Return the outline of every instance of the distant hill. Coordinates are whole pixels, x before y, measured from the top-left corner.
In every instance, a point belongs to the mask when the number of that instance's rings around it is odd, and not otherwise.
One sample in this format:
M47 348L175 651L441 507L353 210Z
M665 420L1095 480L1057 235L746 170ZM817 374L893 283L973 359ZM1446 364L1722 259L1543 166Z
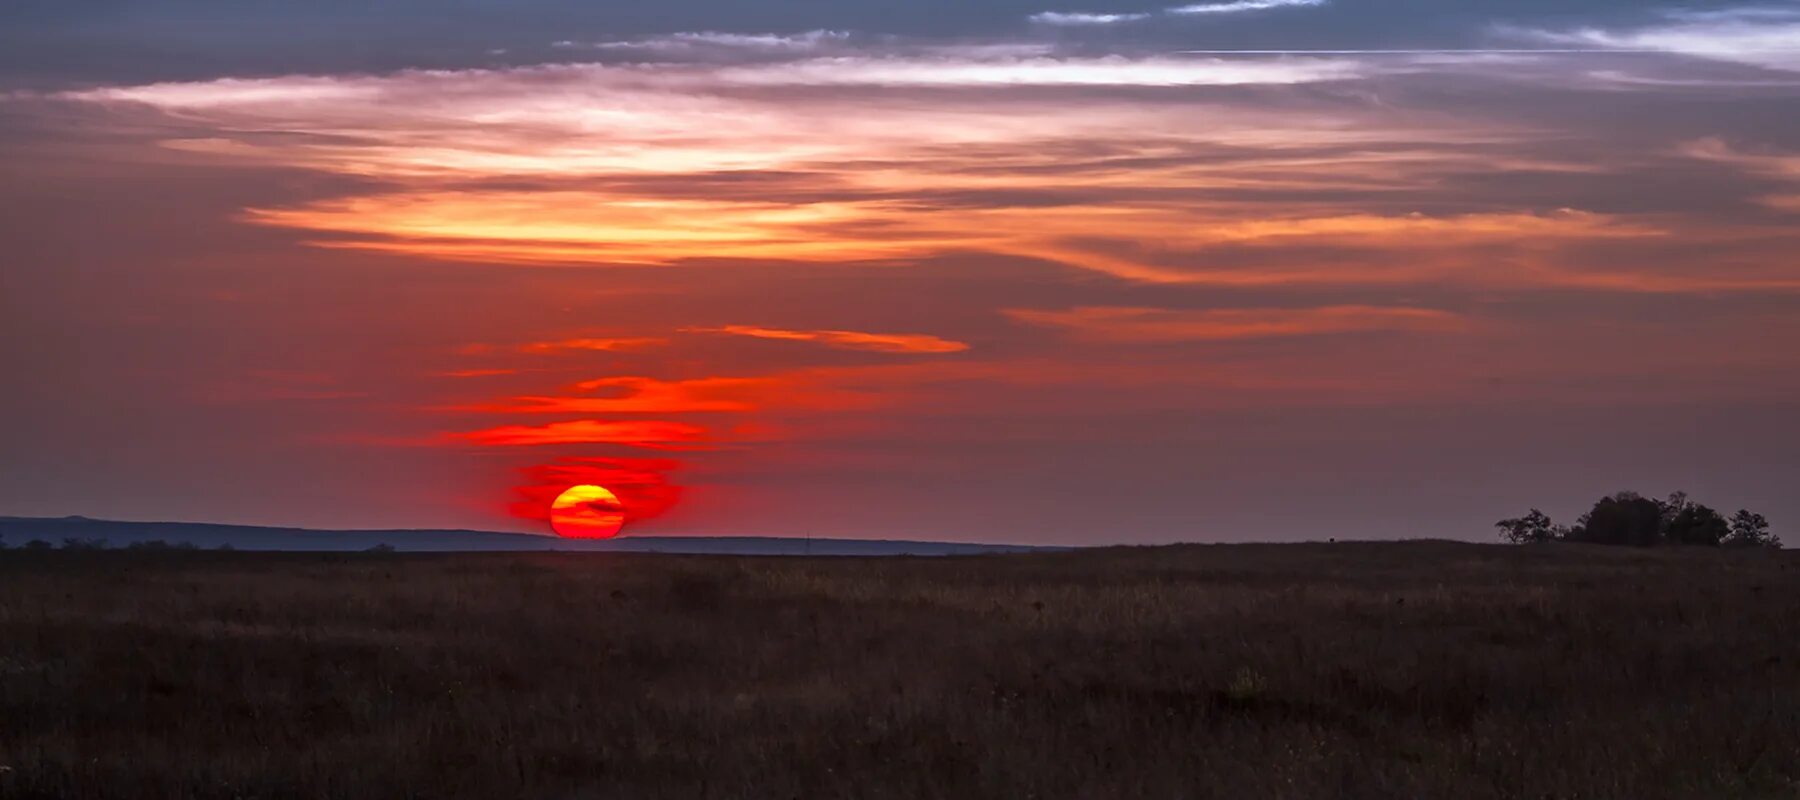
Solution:
M575 540L527 534L461 530L326 530L173 522L137 522L96 520L78 516L58 518L0 517L0 541L17 548L36 538L60 546L65 539L97 540L117 549L141 542L189 543L206 550L226 546L245 551L362 551L385 544L401 552L495 552L518 551L639 552L694 554L854 556L945 556L1061 549L1024 546L911 541L785 538L773 537L628 537L610 540Z

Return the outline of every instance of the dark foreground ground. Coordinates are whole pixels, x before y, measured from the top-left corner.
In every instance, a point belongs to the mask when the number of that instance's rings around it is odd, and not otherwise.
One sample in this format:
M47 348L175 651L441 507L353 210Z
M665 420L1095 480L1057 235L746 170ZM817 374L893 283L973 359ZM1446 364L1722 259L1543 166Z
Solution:
M0 553L0 797L1061 798L1618 798L1800 797L1800 560L1785 554L1418 545L1220 546L922 560L767 560L615 554L289 556L239 553Z

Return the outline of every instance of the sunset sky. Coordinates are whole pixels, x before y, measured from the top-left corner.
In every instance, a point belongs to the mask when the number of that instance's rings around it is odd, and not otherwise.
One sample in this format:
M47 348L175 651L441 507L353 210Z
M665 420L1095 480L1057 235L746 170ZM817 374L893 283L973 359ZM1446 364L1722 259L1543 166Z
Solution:
M1800 3L1654 5L1640 0L1224 0L1199 4L942 0L504 0L253 3L236 0L8 0L0 20L0 513L335 527L459 527L548 533L549 503L571 484L601 484L619 495L634 534L801 535L1073 544L1418 537L1493 539L1492 521L1535 505L1566 519L1611 490L1686 491L1728 512L1747 505L1790 531L1800 512Z

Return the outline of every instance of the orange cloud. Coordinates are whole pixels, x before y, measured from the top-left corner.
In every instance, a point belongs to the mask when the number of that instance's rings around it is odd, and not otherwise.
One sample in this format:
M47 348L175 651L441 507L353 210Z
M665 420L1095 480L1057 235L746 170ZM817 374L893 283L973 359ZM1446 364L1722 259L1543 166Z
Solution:
M668 421L615 421L578 420L538 426L512 425L467 432L447 434L450 439L488 446L528 446L574 444L614 444L657 449L684 449L707 442L707 429L693 424Z
M878 406L884 401L878 394L808 384L795 373L757 377L715 377L670 381L641 377L611 377L582 382L569 387L573 394L520 396L503 401L457 406L448 410L501 414L575 413L582 414L649 414L742 413L770 409L843 410Z
M1014 309L1005 312L1009 317L1030 324L1060 328L1093 340L1136 343L1228 340L1379 331L1446 332L1466 328L1465 318L1446 311L1420 308L1347 305L1311 308L1173 310L1135 307L1082 307L1061 311Z
M196 132L164 145L220 159L251 159L379 180L388 190L244 212L249 221L315 232L317 245L502 264L638 265L723 262L892 263L972 252L1039 259L1132 282L1254 287L1417 284L1674 292L1800 288L1790 266L1764 255L1660 273L1642 257L1668 239L1740 241L1771 230L1733 230L1679 213L1608 214L1547 206L1544 192L1487 194L1469 175L1592 176L1596 182L1643 169L1641 161L1597 159L1566 132L1438 109L1304 101L1262 103L1194 87L1355 81L1446 69L1486 70L1480 59L1251 58L1069 57L1042 43L921 49L843 39L822 59L810 46L736 64L696 56L696 61L631 66L584 64L336 77L287 76L99 88L59 95L66 100L172 116ZM1703 139L1688 154L1770 176L1793 175L1792 157L1750 156ZM1049 94L1052 88L1189 86L1184 92ZM847 86L870 92L791 92L777 87ZM863 348L911 352L911 344L862 341ZM1790 191L1764 201L1776 210L1793 208Z
M655 338L575 338L565 340L536 342L520 345L518 349L522 352L535 353L550 353L564 351L620 351L638 349L663 344L666 340Z
M715 328L696 327L682 329L687 332L712 333L776 340L817 342L833 348L888 353L916 353L937 354L963 352L969 349L969 344L924 334L887 334L840 330L789 330L740 325L729 325Z
M1649 241L1669 236L1666 226L1574 209L1526 210L1476 214L1372 213L1294 204L1272 208L1217 202L1143 202L1108 195L1155 187L1182 192L1259 189L1284 192L1393 191L1408 178L1408 166L1378 159L1354 159L1300 173L1300 164L1228 163L1197 174L1192 168L1151 168L1101 176L1048 172L1043 161L1021 160L1010 173L968 175L973 165L895 153L887 157L912 163L906 170L851 170L827 176L850 187L837 199L693 199L643 196L610 191L412 192L324 201L304 207L248 211L250 221L344 235L312 242L316 246L390 252L443 259L507 263L609 266L721 262L892 262L924 259L959 252L987 252L1049 261L1134 282L1232 286L1398 284L1431 281L1521 286L1568 285L1598 288L1577 265L1560 265L1559 252L1587 243ZM1047 207L1004 205L988 208L894 201L889 193L944 191L960 185L971 191L1026 193L1093 191L1095 200ZM1220 251L1258 254L1256 269L1217 266ZM1313 255L1283 260L1283 252L1309 253L1322 248L1338 249L1346 254L1323 264ZM1705 288L1732 288L1733 275L1707 275ZM1441 169L1461 161L1410 154ZM795 334L855 334L847 331L790 331Z
M670 381L634 376L623 376L597 379L574 384L570 389L581 396L523 396L500 402L459 406L455 410L491 413L598 413L602 414L645 413L663 414L711 412L741 412L753 410L756 405L746 396L766 388L770 379L750 378L710 378Z
M893 258L918 252L918 246L881 237L850 238L820 235L825 229L853 225L869 215L859 204L826 202L794 203L657 198L614 192L570 191L456 192L422 190L399 194L344 198L293 208L248 210L245 219L254 223L358 236L312 242L317 246L381 251L452 259L520 263L623 265L665 264L691 259L777 259L799 261L833 261Z

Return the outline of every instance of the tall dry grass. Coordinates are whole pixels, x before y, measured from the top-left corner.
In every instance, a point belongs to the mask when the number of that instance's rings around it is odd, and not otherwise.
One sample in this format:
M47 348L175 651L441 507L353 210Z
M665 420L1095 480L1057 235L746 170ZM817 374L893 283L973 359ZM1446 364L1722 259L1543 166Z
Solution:
M1786 554L1411 544L1156 548L959 559L815 560L551 554L430 556L12 552L0 554L0 768L0 797L1063 798L1523 798L1796 797L1800 788L1800 561Z

